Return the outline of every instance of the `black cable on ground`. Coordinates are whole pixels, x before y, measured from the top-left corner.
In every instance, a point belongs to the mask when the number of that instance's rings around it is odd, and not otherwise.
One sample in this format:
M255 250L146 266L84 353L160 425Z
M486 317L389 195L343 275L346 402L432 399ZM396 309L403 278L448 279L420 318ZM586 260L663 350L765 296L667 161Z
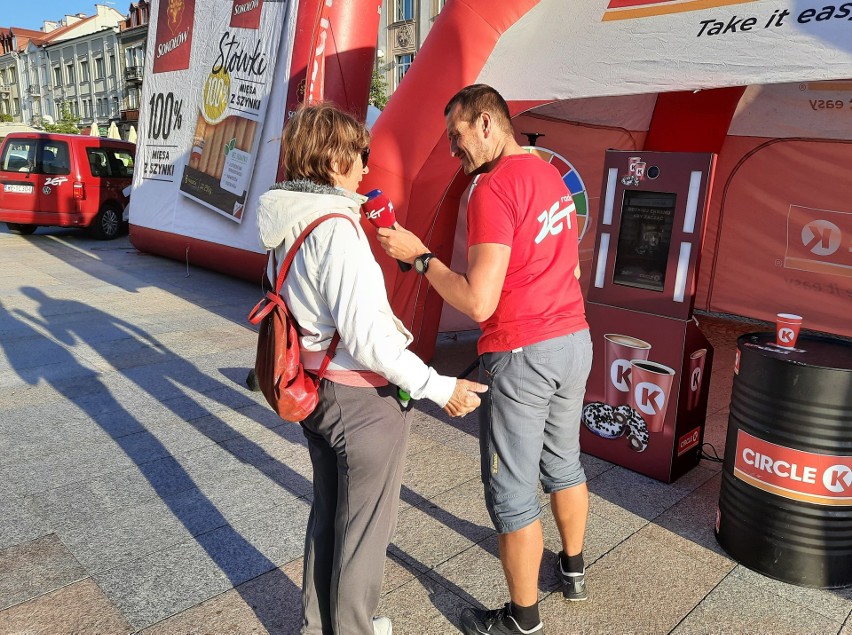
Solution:
M719 456L717 451L713 445L705 442L702 446L700 454L700 458L706 460L720 463L724 462L724 458L720 457ZM709 447L712 454L706 451L704 447Z

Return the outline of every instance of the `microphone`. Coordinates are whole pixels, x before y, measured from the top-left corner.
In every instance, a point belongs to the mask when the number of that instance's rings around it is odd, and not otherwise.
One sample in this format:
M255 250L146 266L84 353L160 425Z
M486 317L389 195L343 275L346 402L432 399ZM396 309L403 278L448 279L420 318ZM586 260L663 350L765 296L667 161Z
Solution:
M396 222L394 207L391 199L379 189L375 189L365 194L368 200L362 204L362 209L366 217L372 225L378 228L388 228L393 229ZM405 262L397 260L400 270L407 273L413 266Z

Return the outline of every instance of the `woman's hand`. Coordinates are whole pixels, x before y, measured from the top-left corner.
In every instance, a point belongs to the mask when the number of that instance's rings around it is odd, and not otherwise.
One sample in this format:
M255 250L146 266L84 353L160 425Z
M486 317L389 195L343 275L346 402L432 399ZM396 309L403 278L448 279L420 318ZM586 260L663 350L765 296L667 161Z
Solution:
M452 417L462 417L471 412L482 403L477 393L483 393L487 391L488 387L482 384L463 379L457 379L456 387L450 399L443 410Z

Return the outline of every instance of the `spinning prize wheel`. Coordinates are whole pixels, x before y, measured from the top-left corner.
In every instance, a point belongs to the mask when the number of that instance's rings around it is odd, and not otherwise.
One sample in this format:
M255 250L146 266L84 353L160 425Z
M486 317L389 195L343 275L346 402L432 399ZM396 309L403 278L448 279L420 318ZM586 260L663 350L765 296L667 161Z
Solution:
M588 226L588 199L585 186L582 179L576 169L562 156L546 148L537 146L525 146L522 148L529 153L534 154L556 167L562 176L563 181L571 194L575 205L578 224L578 242L582 240Z

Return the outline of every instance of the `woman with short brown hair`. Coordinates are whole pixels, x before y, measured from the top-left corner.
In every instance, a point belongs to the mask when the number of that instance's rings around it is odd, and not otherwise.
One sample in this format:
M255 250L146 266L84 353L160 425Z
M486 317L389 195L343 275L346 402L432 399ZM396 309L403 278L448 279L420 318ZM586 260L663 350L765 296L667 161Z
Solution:
M381 271L359 223L359 208L365 198L355 193L367 167L369 134L364 125L329 103L300 108L286 124L282 140L282 158L286 179L260 197L257 220L263 245L273 251L276 264L284 261L287 251L307 225L333 212L347 217L325 220L307 237L295 257L280 293L299 325L301 357L306 369L318 370L336 330L341 340L319 387L320 400L316 410L301 423L313 465L313 501L307 528L303 582L304 635L386 635L392 631L389 619L372 617L379 601L386 550L395 527L404 456L409 429L408 404L399 398L400 388L415 399L428 398L444 408L452 416L462 416L477 407L483 385L440 375L407 349L413 338L391 311ZM278 271L268 271L271 281Z

